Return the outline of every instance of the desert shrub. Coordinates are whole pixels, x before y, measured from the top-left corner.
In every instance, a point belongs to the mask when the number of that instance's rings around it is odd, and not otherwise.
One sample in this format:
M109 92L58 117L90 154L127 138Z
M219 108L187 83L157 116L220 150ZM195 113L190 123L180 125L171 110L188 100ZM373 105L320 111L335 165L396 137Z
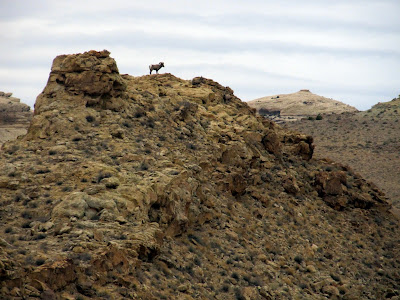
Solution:
M132 126L132 124L130 122L126 121L125 120L122 124L123 126L127 128L131 128Z
M307 289L308 287L309 286L305 283L300 283L299 286L301 289Z
M33 238L34 240L38 240L45 239L46 238L46 234L41 233L39 234L34 236Z
M92 116L90 115L86 116L86 118L87 122L91 123L92 122L96 119Z
M140 166L139 165L139 169L142 171L145 171L149 169L149 165L145 162L142 162Z
M98 221L100 219L100 215L98 214L96 214L92 216L91 219L93 221Z
M21 213L21 216L25 219L32 219L32 217L33 217L31 212L29 211L25 211Z
M138 108L134 114L135 119L136 118L140 118L146 115L146 113L142 108Z
M196 145L192 144L193 143L189 143L185 145L187 146L186 147L191 150L196 150L197 149Z
M25 228L30 228L31 227L30 224L32 222L28 221L23 223L22 223L21 227L27 229Z
M314 117L310 116L309 115L308 120L314 120Z
M255 286L263 286L264 284L261 278L257 276L255 277L251 277L250 281L248 281L250 285Z
M32 256L30 255L25 258L25 263L29 265L34 263L34 260Z
M201 266L202 263L201 262L200 258L196 256L194 259L194 264L198 265L196 266Z
M210 244L211 247L217 249L221 249L221 245L216 241L212 241Z
M322 120L323 118L321 114L318 114L316 118L316 120Z
M108 172L100 172L97 177L97 181L96 179L97 183L98 183L103 179L112 177L112 174Z
M35 261L35 265L39 266L44 264L45 263L45 259L41 258L40 258Z
M50 170L47 168L42 168L44 169L39 169L35 171L35 174L43 174L50 173Z
M149 118L146 122L146 123L144 124L148 126L146 127L153 128L155 127L155 123L153 119Z
M7 147L5 150L6 153L8 154L12 154L18 151L20 147L16 145L12 145L11 147Z
M243 296L243 294L238 287L235 291L235 296L237 300L243 300L247 299Z
M23 198L24 197L20 194L18 194L14 196L14 201L16 202L20 202Z
M62 188L62 191L65 192L70 192L74 189L73 188L69 186L66 186Z
M229 286L227 285L223 285L221 289L221 291L225 293L229 292Z
M193 265L194 264L190 264L186 266L185 269L185 270L189 275L194 276L195 272L194 274Z
M84 252L86 253L82 253L78 255L78 258L81 260L86 261L90 261L92 257L90 253Z
M303 262L303 258L300 256L298 255L294 257L295 262L298 262L296 263L301 264Z

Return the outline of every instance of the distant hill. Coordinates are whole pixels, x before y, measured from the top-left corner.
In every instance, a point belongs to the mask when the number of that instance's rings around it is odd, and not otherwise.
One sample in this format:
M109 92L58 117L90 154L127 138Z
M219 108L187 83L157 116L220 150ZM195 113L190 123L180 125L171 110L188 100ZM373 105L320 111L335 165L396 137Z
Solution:
M400 208L400 187L399 189L400 178L400 98L396 98L391 101L377 104L369 110L356 113L345 113L337 115L324 116L322 120L311 121L306 119L296 122L287 122L285 126L313 136L315 145L315 157L328 157L339 162L350 166L364 177L378 185L386 194L397 208Z
M29 125L30 121L32 117L32 113L29 106L23 103L21 103L19 98L12 97L12 93L7 93L0 91L0 145L9 140L14 140L17 136L25 134Z
M319 114L326 114L348 112L357 112L358 110L351 106L338 101L311 93L309 90L301 90L297 92L289 94L281 94L264 97L247 102L249 106L256 108L259 113L278 123L288 121L295 121L308 116L316 116Z

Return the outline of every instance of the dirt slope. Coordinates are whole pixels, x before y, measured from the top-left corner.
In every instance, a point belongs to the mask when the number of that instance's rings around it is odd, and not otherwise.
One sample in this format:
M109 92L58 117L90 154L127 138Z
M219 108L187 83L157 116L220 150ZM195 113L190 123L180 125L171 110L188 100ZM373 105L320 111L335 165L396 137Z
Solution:
M25 137L3 144L0 162L0 292L3 298L20 299L39 297L43 299L366 299L396 298L400 289L399 226L397 219L389 212L390 206L380 191L346 167L326 161L313 159L312 137L286 130L258 116L227 87L199 76L190 81L166 74L137 77L119 74L116 64L107 51L91 51L82 54L57 56L54 61L47 85L35 103L35 115Z

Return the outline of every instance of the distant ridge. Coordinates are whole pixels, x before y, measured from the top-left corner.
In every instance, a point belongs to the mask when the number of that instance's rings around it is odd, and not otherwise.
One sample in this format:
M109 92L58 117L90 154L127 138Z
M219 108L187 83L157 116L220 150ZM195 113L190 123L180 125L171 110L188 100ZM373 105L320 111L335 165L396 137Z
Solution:
M7 93L0 90L0 146L5 142L17 138L17 136L25 134L31 120L33 114L29 106L25 104L20 102L20 99L12 96L12 93Z
M297 92L289 94L279 94L260 98L247 102L249 106L256 108L259 113L268 117L276 121L292 121L300 119L304 117L313 116L320 114L339 114L345 112L358 112L356 108L338 101L311 93L309 89L303 89Z

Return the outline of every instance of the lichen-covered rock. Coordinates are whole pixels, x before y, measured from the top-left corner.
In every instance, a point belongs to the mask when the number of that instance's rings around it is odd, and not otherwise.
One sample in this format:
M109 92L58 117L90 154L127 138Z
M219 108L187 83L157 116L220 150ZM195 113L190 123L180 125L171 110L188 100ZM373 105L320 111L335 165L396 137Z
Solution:
M281 153L281 145L280 140L276 132L272 131L267 132L265 136L262 138L262 142L264 146L267 151L273 154L278 155Z
M60 55L54 59L48 82L45 89L38 97L35 104L35 115L51 109L57 105L58 109L62 108L57 104L61 97L67 102L75 102L83 104L87 106L100 106L116 110L121 109L122 103L115 98L121 96L126 89L126 85L119 73L115 60L110 57L108 51L104 50L99 52L95 51L86 52L82 54L68 55Z
M51 215L55 218L60 218L64 217L69 218L71 217L82 218L85 214L86 209L89 207L86 201L90 197L86 194L81 192L75 192L70 194L66 197L56 206L54 208Z

